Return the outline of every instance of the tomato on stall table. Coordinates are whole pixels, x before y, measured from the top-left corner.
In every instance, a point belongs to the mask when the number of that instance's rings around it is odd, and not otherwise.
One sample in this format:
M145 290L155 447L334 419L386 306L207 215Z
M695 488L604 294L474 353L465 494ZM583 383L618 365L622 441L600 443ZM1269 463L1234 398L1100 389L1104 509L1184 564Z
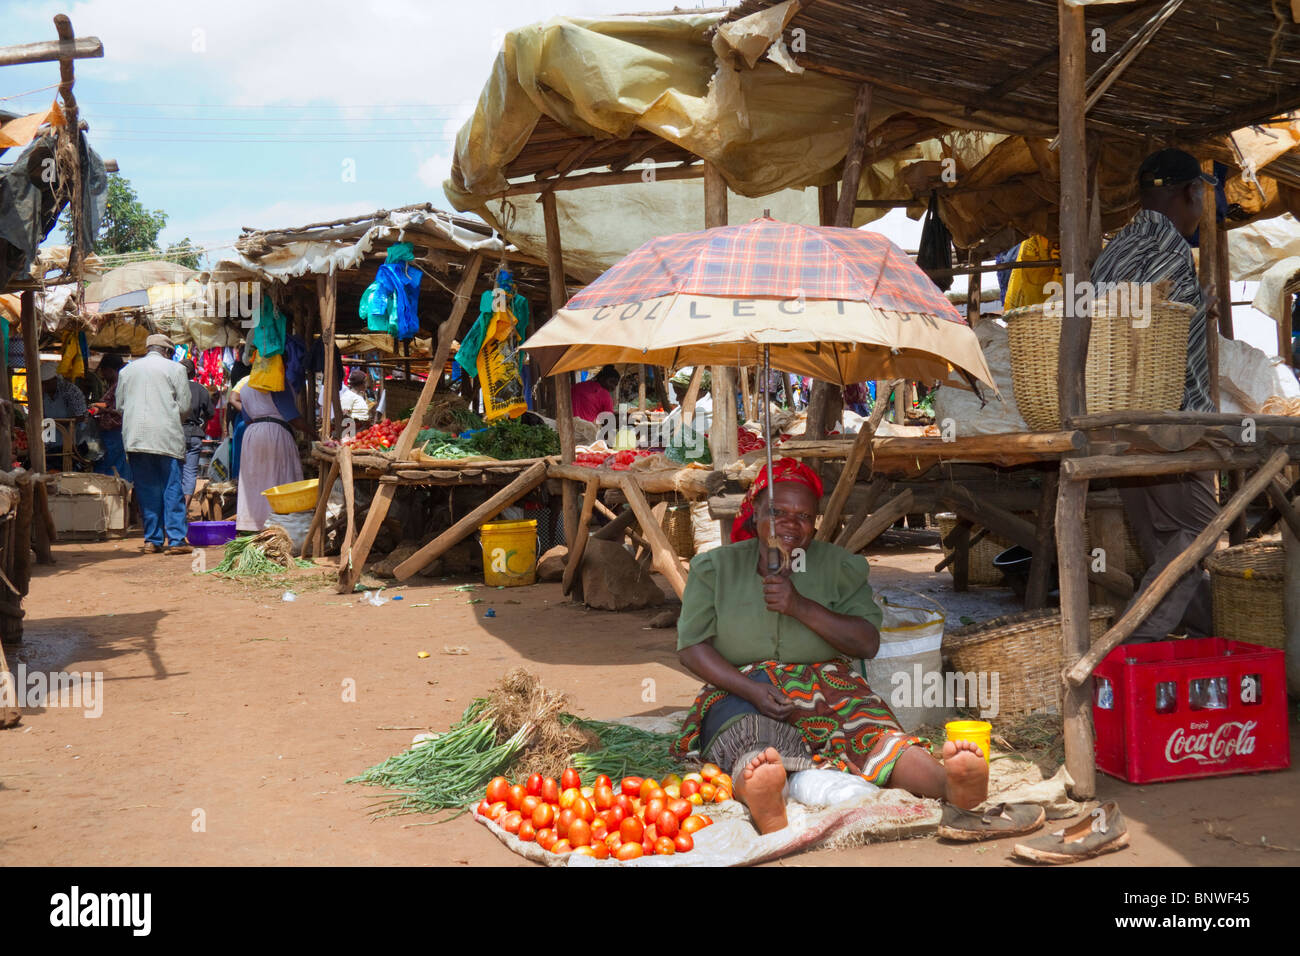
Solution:
M597 810L607 810L614 805L614 794L612 788L607 785L598 785L594 790L592 799Z
M547 827L536 830L536 843L544 850L550 850L559 838L552 828Z
M509 811L505 801L499 801L491 804L487 815L490 820L497 821Z
M542 803L535 808L531 817L533 824L539 831L544 828L552 826L555 820L555 812L553 806L546 803Z
M673 855L676 851L674 840L667 837L661 837L655 842L655 855Z
M521 822L517 835L520 840L524 842L534 842L536 839L537 831L530 819L526 819Z
M518 810L507 812L502 819L500 825L509 833L517 834L522 824L523 817Z
M677 852L682 853L691 851L694 847L694 842L691 836L687 833L679 833L674 839L675 848Z
M604 841L593 843L590 848L593 857L598 860L608 859L610 852Z
M557 804L563 809L571 808L576 800L582 798L581 791L577 788L566 788L561 793Z
M680 823L692 815L693 807L689 800L681 799L669 801L667 807L676 817Z
M574 855L581 855L595 858L595 849L589 845L580 846L574 847L573 852Z
M475 807L475 814L481 816L489 816L490 803L485 798Z
M693 795L698 793L702 782L695 780L684 780L680 786L680 793L682 797L688 799Z
M712 802L717 794L718 788L713 783L706 783L701 786L699 795L705 803Z
M613 831L605 838L605 842L611 853L616 852L623 842L620 834L616 831Z
M560 790L558 784L554 778L546 777L543 781L540 795L545 802L551 804L558 804L560 795Z
M680 785L676 784L670 784L663 787L663 789L667 799L671 800L675 800L682 797Z
M660 835L671 838L676 836L679 829L679 819L669 810L665 809L655 818L655 828Z
M519 809L525 818L530 818L537 806L542 804L541 796L528 795L521 801Z
M561 785L562 789L581 788L581 783L580 776L577 770L571 767L565 769L561 778Z
M525 786L528 795L540 797L542 792L543 778L539 773L533 773L528 778Z
M632 798L638 797L643 782L642 778L636 777L624 777L620 784L620 790L622 794Z
M572 807L560 811L555 828L557 833L560 838L566 838L572 823L578 818Z
M596 812L592 804L585 797L578 797L573 803L572 808L575 812L576 816L589 823L595 820Z
M604 820L598 817L595 821L590 824L591 834L591 840L593 844L597 842L603 842L609 831L608 827Z
M597 776L593 784L594 787L606 787L613 788L613 781L606 775L602 774Z
M654 790L659 789L658 782L651 778L646 778L642 780L637 796L644 802L650 799L650 793Z
M624 817L630 816L634 814L636 809L632 798L625 794L620 793L615 797L613 806L621 810Z
M487 785L485 795L489 803L506 802L511 786L507 778L499 776L491 780Z
M688 817L680 823L680 833L688 834L692 834L708 826L708 818L701 815L693 815Z
M639 843L643 840L644 826L641 820L634 816L629 816L620 823L619 831L621 838L624 843Z
M701 777L706 781L712 781L718 774L722 773L721 769L715 764L711 763L705 763L700 771Z
M570 823L567 834L567 838L572 846L576 847L590 845L592 835L591 826L585 821L581 819L575 819Z
M657 823L659 817L663 812L667 810L667 804L665 800L661 798L655 798L648 801L645 805L645 809L644 818L647 823Z
M616 859L620 861L624 861L636 859L644 855L644 851L642 845L638 842L625 842L620 846L615 854Z
M620 807L616 806L597 815L602 820L608 829L616 832L626 816Z
M506 800L508 808L513 811L520 809L522 800L527 796L525 787L521 785L515 785L510 787L507 793Z
M571 853L573 848L568 839L560 839L551 846L551 852L560 855Z
M655 825L651 824L645 827L642 842L653 844L660 836Z

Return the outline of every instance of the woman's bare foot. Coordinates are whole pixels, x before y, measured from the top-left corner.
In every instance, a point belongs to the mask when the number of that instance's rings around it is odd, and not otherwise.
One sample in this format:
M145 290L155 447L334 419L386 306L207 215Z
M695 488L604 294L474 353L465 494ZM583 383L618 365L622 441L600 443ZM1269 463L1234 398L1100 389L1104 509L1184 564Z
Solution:
M963 809L972 809L980 804L987 798L989 769L981 748L972 742L962 740L956 741L948 740L943 747L943 764L946 775L945 798L951 803Z
M735 796L747 805L759 832L764 834L785 828L788 824L783 791L787 776L779 752L770 746L746 765L736 783Z

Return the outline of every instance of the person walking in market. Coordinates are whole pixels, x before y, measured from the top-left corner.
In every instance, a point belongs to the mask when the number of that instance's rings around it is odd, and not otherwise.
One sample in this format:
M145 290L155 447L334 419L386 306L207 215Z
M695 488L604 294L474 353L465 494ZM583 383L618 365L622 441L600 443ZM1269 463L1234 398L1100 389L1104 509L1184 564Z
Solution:
M1141 209L1102 251L1090 273L1096 296L1113 284L1173 281L1169 300L1193 305L1196 310L1189 323L1185 389L1180 411L1217 412L1211 396L1207 337L1218 308L1213 292L1198 283L1190 239L1197 233L1205 200L1205 185L1217 186L1215 177L1203 174L1198 159L1179 149L1164 149L1145 158L1138 171ZM1216 515L1218 507L1213 471L1137 480L1118 488L1127 514L1142 549L1153 562L1135 596L1134 601L1177 556L1185 550ZM1171 632L1203 637L1213 632L1210 590L1207 576L1198 568L1185 575L1128 639L1129 644L1165 640Z
M271 513L270 504L262 492L269 488L303 480L302 466L293 429L306 433L307 427L292 390L287 388L274 392L263 391L248 383L239 390L239 405L245 424L241 446L237 494L237 532L260 532Z
M94 417L105 449L104 457L94 465L94 473L119 477L129 482L133 480L124 444L122 430L122 415L117 411L116 400L118 378L124 364L121 356L111 353L103 356L96 371L105 388L102 398L89 406L88 413Z
M122 415L123 440L130 464L141 513L146 543L142 550L146 553L186 554L191 550L186 539L187 527L182 479L183 464L186 454L185 430L181 422L190 410L192 395L184 367L172 360L173 344L167 336L155 333L146 339L146 355L128 364L119 374L116 392L116 408Z
M187 360L182 363L189 380L188 384L191 396L191 404L183 419L183 428L186 446L184 463L182 471L182 487L186 514L196 487L200 454L208 423L214 414L213 400L208 388L196 380L196 368L193 361Z

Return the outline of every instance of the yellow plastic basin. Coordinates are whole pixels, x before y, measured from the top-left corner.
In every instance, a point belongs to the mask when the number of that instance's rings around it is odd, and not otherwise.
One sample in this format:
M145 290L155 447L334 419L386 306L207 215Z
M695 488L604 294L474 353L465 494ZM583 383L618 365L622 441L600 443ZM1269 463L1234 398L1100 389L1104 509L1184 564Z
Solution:
M317 506L319 491L319 479L314 478L307 480L285 484L266 489L262 493L267 499L273 511L279 514L289 514L312 510Z

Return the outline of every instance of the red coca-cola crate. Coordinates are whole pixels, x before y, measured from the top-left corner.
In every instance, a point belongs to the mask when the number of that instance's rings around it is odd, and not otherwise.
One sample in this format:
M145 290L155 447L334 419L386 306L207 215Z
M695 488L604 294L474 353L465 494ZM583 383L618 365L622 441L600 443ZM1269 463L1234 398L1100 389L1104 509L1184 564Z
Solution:
M1282 769L1290 766L1289 735L1283 651L1223 638L1203 638L1120 646L1104 658L1093 673L1093 705L1097 766L1107 773L1135 784Z

